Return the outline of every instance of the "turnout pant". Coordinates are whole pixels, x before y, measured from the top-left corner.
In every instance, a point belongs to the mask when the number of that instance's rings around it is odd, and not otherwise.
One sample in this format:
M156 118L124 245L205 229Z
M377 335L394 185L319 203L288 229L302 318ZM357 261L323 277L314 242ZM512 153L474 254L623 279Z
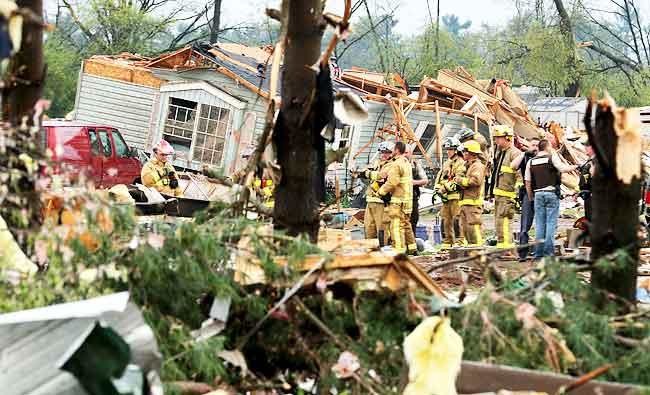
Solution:
M497 239L497 248L512 248L514 245L512 241L512 234L510 229L510 225L515 213L515 203L510 197L497 196L495 199L495 223Z
M375 202L368 202L366 208L364 216L364 221L365 235L366 239L372 239L376 238L380 235L380 231L384 230L384 204Z
M388 208L388 215L390 219L390 231L391 243L394 250L399 253L413 252L417 251L417 247L414 234L410 222L410 213L406 207L402 204L391 203Z
M460 208L458 200L449 200L442 205L441 213L441 217L443 222L443 229L444 235L443 244L451 246L455 243L458 238L460 242L464 239L464 235L462 233L457 235L455 233L454 225L460 214Z
M482 206L465 205L460 207L460 219L461 229L469 246L479 246L483 245L483 241L481 225Z

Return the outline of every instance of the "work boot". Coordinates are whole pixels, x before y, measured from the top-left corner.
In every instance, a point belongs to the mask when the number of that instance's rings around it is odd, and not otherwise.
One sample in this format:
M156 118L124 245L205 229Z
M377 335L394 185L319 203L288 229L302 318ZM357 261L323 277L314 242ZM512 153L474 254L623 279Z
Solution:
M384 230L379 230L378 233L379 246L380 248L385 246L384 235Z

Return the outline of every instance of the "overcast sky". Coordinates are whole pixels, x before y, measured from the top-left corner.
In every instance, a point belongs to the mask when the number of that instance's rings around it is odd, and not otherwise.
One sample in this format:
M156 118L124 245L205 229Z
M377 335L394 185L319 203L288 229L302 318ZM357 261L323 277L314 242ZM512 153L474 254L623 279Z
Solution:
M460 17L461 21L472 20L472 28L479 28L482 24L497 25L504 25L516 12L515 4L517 0L440 0L441 15L454 14ZM396 8L396 16L399 22L395 29L400 33L407 35L418 33L429 20L427 0L368 0L373 7L379 7L378 4L390 4ZM223 26L228 26L261 20L265 8L271 6L277 9L281 0L223 0L222 7ZM640 8L640 12L646 21L650 20L650 0L638 0L637 4ZM611 0L582 0L586 3L600 9L611 9L612 5ZM328 9L339 14L342 13L343 0L328 0ZM57 0L44 0L46 10L53 15L56 10ZM190 4L199 5L204 4L208 1L196 0L179 0L175 3L186 5L190 9ZM438 0L428 0L435 18L435 5ZM547 7L552 7L552 1L547 1ZM566 6L570 7L571 0L566 0ZM73 2L81 3L85 0L73 0Z
M457 14L462 21L471 20L473 25L477 27L484 23L492 25L505 23L510 17L516 13L515 0L440 0L440 15L451 14ZM430 20L427 5L427 0L412 0L370 1L370 3L377 7L381 4L391 3L396 9L396 16L399 22L396 28L399 33L410 35L418 32ZM226 23L231 24L241 22L244 16L249 19L258 18L264 8L270 6L277 8L280 3L280 0L239 0L235 3L231 0L223 0L223 11ZM327 4L328 8L341 15L343 0L329 0ZM435 8L437 0L428 0L435 18ZM363 12L359 9L358 13ZM237 5L228 5L233 3Z

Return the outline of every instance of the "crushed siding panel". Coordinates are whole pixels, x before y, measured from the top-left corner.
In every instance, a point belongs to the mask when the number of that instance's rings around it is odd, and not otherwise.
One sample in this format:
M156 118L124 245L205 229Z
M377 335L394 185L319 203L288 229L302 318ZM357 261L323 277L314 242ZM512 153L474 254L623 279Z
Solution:
M141 86L86 74L80 74L79 97L76 109L76 120L98 123L113 126L119 129L128 144L141 149L145 149L147 138L151 130L150 116L154 110L154 101L157 90L153 88Z

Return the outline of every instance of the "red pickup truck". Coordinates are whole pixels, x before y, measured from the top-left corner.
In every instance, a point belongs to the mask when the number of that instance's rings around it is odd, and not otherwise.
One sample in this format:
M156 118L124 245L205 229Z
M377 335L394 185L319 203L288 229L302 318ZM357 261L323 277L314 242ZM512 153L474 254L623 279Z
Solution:
M117 184L131 184L139 178L142 166L138 158L137 150L130 148L118 130L114 127L78 121L44 121L46 147L52 151L56 172L66 171L73 177L82 172L99 187L108 188Z

